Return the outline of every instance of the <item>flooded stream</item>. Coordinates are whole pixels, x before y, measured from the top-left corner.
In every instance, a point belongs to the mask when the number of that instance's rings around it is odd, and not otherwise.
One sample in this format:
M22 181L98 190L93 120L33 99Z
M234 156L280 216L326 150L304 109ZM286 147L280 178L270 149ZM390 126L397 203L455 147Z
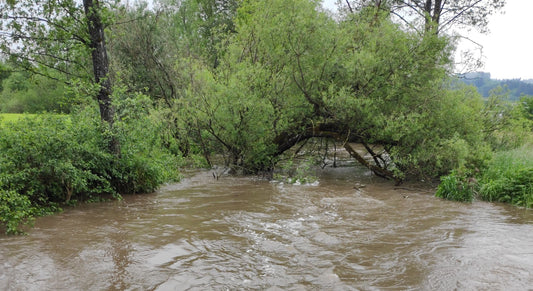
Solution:
M388 182L370 175L360 168L330 168L320 174L320 183L312 185L295 185L252 178L224 176L216 181L209 171L192 173L180 183L164 186L158 193L123 197L123 201L83 205L53 216L38 218L26 236L0 236L0 290L533 290L533 211L505 205L477 202L466 204L444 201L433 196L434 190L414 185L403 185L399 188Z

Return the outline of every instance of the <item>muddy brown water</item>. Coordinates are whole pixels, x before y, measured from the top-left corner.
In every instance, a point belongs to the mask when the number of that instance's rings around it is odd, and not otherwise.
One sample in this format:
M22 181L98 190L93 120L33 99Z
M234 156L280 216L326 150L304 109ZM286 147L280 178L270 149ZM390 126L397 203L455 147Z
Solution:
M166 186L154 194L126 196L123 201L83 205L53 216L39 218L26 236L0 236L0 290L533 290L533 211L505 205L480 202L464 204L441 200L433 196L433 190L409 184L398 188L357 168L328 169L320 174L320 183L311 185L295 185L252 178L224 176L215 181L210 171L191 173L182 182ZM353 188L358 183L366 186Z

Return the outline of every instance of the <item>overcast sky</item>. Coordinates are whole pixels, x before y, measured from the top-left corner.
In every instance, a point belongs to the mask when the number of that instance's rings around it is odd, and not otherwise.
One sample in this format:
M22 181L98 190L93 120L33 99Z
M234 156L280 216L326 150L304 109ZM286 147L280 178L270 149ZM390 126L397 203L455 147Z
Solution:
M533 22L531 19L531 13L533 10L533 0L507 0L507 4L504 10L504 14L498 13L490 17L489 22L490 33L483 35L474 32L470 32L465 35L469 38L483 46L483 59L484 66L478 70L491 73L492 78L501 79L512 79L516 78L527 79L533 79ZM323 0L324 5L329 8L335 7L335 0ZM464 49L468 47L474 47L468 41L464 41L460 45L459 49Z
M533 42L532 33L533 23L531 19L531 11L533 11L533 1L529 0L507 0L507 4L504 10L504 14L496 14L491 16L489 20L489 26L490 32L486 35L482 35L471 33L470 38L474 39L483 46L484 60L485 65L482 70L491 73L492 78L503 79L511 79L516 78L529 79L533 79Z

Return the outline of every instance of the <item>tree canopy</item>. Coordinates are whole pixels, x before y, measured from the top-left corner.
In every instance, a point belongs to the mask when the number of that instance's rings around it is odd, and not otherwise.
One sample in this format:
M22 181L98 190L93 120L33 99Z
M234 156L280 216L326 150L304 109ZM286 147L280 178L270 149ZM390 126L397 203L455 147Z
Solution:
M446 81L450 66L451 47L448 38L434 34L424 35L404 30L389 15L371 5L337 22L319 9L319 2L302 0L276 1L245 1L238 9L235 33L228 36L226 52L215 70L208 67L194 68L192 85L181 102L178 116L194 130L186 135L196 135L196 140L208 138L210 143L219 144L228 155L230 163L252 171L272 167L278 156L296 144L312 137L331 138L349 148L349 141L366 144L374 162L368 163L355 151L346 148L357 159L379 175L399 179L408 174L433 176L464 163L468 155L474 164L483 138L476 132L484 125L475 117L482 104L479 96L470 91L452 90Z

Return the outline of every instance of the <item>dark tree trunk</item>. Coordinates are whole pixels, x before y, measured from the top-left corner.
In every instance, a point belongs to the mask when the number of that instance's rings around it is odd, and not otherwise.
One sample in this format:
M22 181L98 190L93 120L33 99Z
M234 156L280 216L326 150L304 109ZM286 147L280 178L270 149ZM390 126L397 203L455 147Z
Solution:
M100 13L99 0L83 0L84 9L87 20L88 30L90 37L90 47L92 51L93 75L94 73L95 82L101 86L97 95L97 99L99 104L101 119L108 124L109 128L112 129L114 121L114 109L111 100L111 95L112 89L111 82L109 78L109 64L105 40L104 27ZM120 155L120 149L119 142L113 134L109 143L109 151L116 155Z
M443 5L442 0L426 0L424 7L425 19L425 29L426 33L433 33L437 35L439 33L439 29L440 21Z
M432 8L432 0L426 0L426 2L424 6L425 22L425 31L428 32L431 30L432 26Z
M440 22L440 17L442 10L442 0L435 0L434 8L433 12L432 19L437 28Z

